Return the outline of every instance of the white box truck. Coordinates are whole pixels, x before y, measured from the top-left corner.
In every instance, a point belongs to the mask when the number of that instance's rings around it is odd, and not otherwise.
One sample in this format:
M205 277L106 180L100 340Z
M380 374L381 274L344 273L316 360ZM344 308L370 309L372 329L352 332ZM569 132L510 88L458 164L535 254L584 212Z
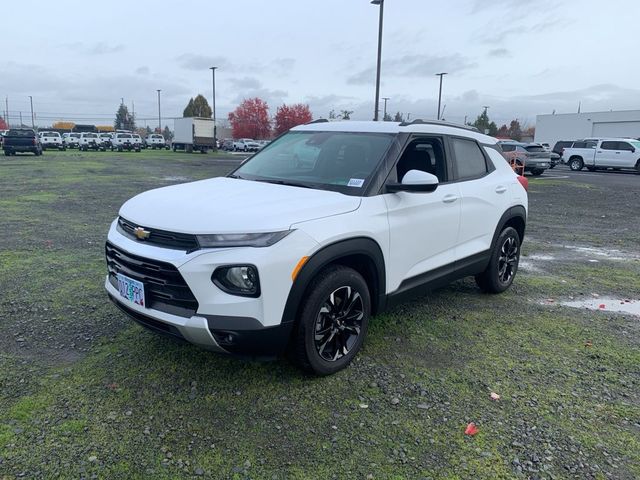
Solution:
M201 153L205 153L210 149L215 149L214 128L214 121L210 118L189 117L185 118L179 118L174 120L174 137L172 143L172 151L183 150L189 153L199 150Z

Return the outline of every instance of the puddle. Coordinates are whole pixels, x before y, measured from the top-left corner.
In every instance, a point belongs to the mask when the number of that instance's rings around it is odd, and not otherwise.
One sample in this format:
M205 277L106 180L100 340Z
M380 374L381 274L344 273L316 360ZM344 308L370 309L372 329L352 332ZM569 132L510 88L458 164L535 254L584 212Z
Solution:
M616 312L630 314L640 316L640 301L624 299L604 298L591 298L589 299L577 300L558 302L559 305L575 308L587 309L592 310L597 310L605 312ZM556 302L549 301L545 302L547 306Z
M640 258L636 255L632 254L615 249L611 249L591 247L583 247L571 245L565 245L564 248L587 256L604 258L604 259L621 261Z
M180 176L166 176L161 179L165 181L180 182L191 181L192 179L188 177Z

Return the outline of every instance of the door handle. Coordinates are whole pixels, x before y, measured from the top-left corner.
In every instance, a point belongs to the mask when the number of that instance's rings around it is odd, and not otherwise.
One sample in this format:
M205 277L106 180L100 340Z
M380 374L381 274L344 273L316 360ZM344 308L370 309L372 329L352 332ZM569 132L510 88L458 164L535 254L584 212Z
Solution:
M442 201L445 203L452 203L458 200L458 196L453 194L449 194L444 197L443 197Z
M501 194L505 193L507 190L507 188L501 185L499 186L497 186L495 190L497 192L495 193Z
M620 154L622 152L615 152L616 154Z

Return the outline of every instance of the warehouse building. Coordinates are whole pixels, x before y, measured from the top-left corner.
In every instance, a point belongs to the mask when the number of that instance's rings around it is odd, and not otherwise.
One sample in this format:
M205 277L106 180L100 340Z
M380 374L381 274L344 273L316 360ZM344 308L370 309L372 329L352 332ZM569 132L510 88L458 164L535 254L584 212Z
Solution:
M634 138L640 138L640 110L629 110L627 111L616 111L566 114L538 115L536 123L535 142L540 143L547 143L552 146L559 140L573 140L592 137L597 138L615 137Z

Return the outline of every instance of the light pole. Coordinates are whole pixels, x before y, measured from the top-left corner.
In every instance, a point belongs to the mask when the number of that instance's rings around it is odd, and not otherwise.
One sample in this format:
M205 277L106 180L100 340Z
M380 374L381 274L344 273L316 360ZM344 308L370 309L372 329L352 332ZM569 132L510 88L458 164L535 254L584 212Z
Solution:
M215 82L215 70L219 67L209 67L212 72L212 115L214 123L214 152L217 148L217 133L216 110L216 105Z
M381 66L382 40L383 24L383 20L384 0L372 0L371 4L379 6L379 22L378 43L377 62L376 85L375 101L374 114L374 121L379 121L379 102L380 88Z
M385 121L387 117L387 101L391 98L389 97L382 97L383 101L384 99L383 121Z
M159 124L158 129L158 133L160 134L162 133L161 120L161 107L160 96L161 90L159 89L157 89L158 103L158 120Z
M440 77L439 93L438 104L437 120L440 120L441 110L441 102L442 92L443 76L448 74L445 72L441 72L443 73L438 73L435 75Z
M30 100L31 112L32 128L36 129L35 128L34 116L33 107L33 100L32 96L29 96Z

